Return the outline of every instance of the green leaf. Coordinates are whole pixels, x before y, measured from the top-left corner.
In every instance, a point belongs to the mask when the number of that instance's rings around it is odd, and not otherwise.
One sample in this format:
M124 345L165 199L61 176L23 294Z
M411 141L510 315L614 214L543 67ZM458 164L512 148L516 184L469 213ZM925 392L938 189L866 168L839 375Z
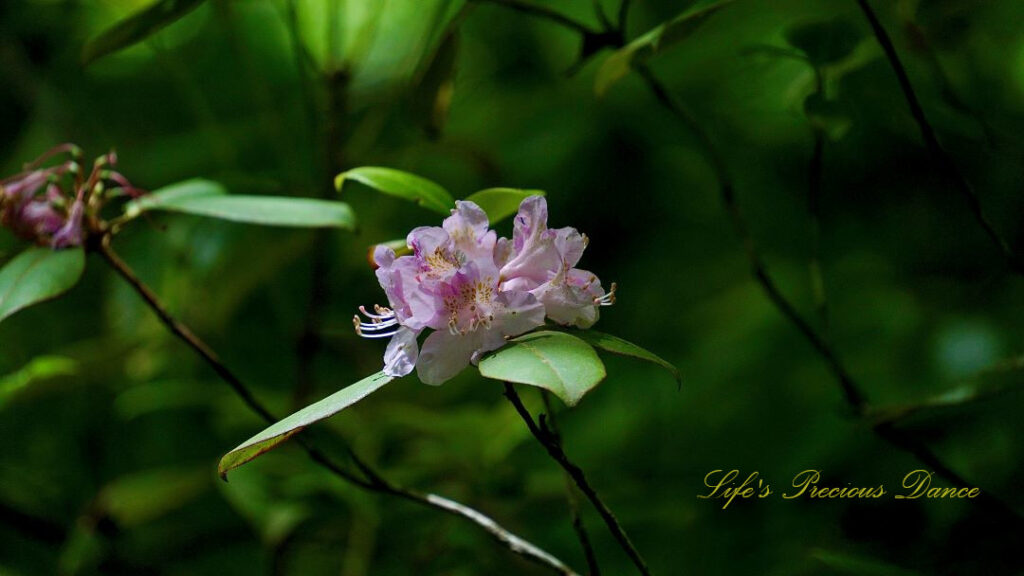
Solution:
M131 46L153 35L165 27L180 19L202 4L205 0L158 0L149 6L119 22L88 42L82 49L82 63L87 65L102 57Z
M836 63L851 55L858 45L864 35L859 27L846 18L838 17L827 20L801 23L788 28L785 33L786 41L792 46L802 51L813 66L824 66Z
M489 221L492 225L503 220L517 212L520 204L527 197L536 195L544 196L546 192L539 190L533 190L509 188L489 188L471 194L465 200L474 202L480 206L488 216Z
M663 50L688 38L708 19L722 9L736 0L721 0L698 9L687 11L653 29L611 54L600 67L595 78L595 91L601 97L612 85L628 74L632 67L642 63Z
M306 407L267 428L243 443L225 455L220 461L218 470L222 478L226 478L228 472L256 458L281 444L311 424L327 418L356 403L395 379L379 372L357 382L322 400Z
M0 271L0 321L27 307L59 296L72 288L82 276L85 264L85 254L81 247L63 250L54 250L43 247L35 247L25 251L6 264Z
M196 198L221 195L226 195L227 191L221 183L200 179L192 179L160 188L127 203L124 208L125 214L133 219L145 211L153 209L159 209L164 205L174 204Z
M352 169L337 175L335 182L336 188L340 192L346 180L354 180L385 194L415 202L419 205L447 216L454 205L454 199L449 192L439 185L427 179L405 172L388 168L367 166Z
M58 356L40 356L33 359L21 369L13 373L0 377L0 410L4 407L14 395L34 382L62 376L72 375L76 373L78 366L74 360Z
M542 331L515 338L506 346L486 356L479 364L480 373L485 377L508 382L532 385L548 390L553 393L569 406L575 406L586 393L597 385L606 375L604 366L592 347L579 338L564 332Z
M352 230L355 226L355 216L348 205L341 202L304 198L261 196L231 195L226 194L223 187L217 183L203 180L191 180L155 191L131 202L125 208L126 217L133 218L145 211L156 210L169 211L210 217L237 222L271 226L306 227L332 227Z
M651 352L635 344L612 335L592 330L574 330L570 333L593 347L613 354L642 360L659 366L668 371L681 387L682 381L681 372L672 364Z

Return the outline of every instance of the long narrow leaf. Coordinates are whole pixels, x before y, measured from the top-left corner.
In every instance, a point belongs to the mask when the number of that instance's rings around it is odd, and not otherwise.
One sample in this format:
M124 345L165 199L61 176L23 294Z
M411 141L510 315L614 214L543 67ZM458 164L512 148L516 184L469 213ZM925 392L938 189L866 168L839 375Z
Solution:
M405 172L389 168L368 166L356 168L343 172L336 177L335 186L340 193L345 182L350 180L359 182L382 193L414 202L423 207L447 216L454 205L454 199L449 192L439 185L427 179Z
M197 215L244 223L272 226L303 227L327 227L355 229L356 219L350 207L342 202L303 198L263 196L227 195L222 186L214 182L202 180L191 180L157 190L126 205L125 214L133 218L145 211L159 210Z
M345 388L338 392L295 413L272 425L243 443L223 456L219 464L219 473L225 480L228 472L254 459L278 446L311 424L332 416L356 403L394 379L379 372Z
M203 3L206 0L158 0L149 6L119 22L85 44L82 51L82 62L87 65L102 57L121 50L142 41L183 17Z

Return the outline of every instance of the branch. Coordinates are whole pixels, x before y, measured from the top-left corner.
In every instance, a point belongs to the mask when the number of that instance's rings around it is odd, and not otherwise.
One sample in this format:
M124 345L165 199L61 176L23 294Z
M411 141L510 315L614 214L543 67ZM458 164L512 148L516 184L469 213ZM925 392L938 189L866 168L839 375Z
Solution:
M313 461L342 479L368 491L398 496L426 507L434 508L466 519L481 527L514 553L565 576L576 576L574 572L558 559L526 540L516 535L476 510L443 497L432 494L423 494L391 484L362 460L349 448L352 459L369 480L361 478L335 464L323 453L299 436L298 442ZM136 276L134 272L110 247L110 236L105 234L99 242L97 250L104 259L143 299L167 328L202 358L232 389L252 411L269 423L273 423L278 420L223 363L215 353L185 325L170 314L153 291Z
M585 556L590 576L599 576L600 572L599 565L580 512L578 499L572 482L572 478L566 471L565 476L566 497L572 525ZM542 391L542 397L546 412L546 422L552 441L556 443L561 447L562 441L554 410L547 391ZM542 427L545 422L542 418Z
M542 18L579 33L585 36L597 34L597 32L582 24L546 6L531 3L520 0L470 0L471 2L496 4L525 14Z
M804 320L775 284L757 250L749 229L736 201L733 183L722 154L710 136L683 105L672 97L646 66L639 66L637 70L657 99L695 134L703 147L719 181L720 191L723 203L748 257L753 275L773 304L791 323L795 325L823 359L839 383L847 402L859 417L866 407L866 399L832 349L808 322Z
M733 185L721 153L710 136L683 105L674 99L646 67L639 67L638 71L660 102L696 134L703 145L710 161L718 176L723 202L743 244L755 278L778 310L795 325L826 362L840 386L849 405L860 420L869 419L870 411L866 397L854 381L827 342L801 316L775 285L757 251L755 244L736 201ZM970 484L949 467L925 444L906 431L898 429L888 423L881 423L871 427L875 433L892 445L914 456L937 473L957 485L966 486ZM995 514L1020 523L1021 517L1004 503L987 492L982 492L978 500Z
M754 277L775 307L800 331L824 361L836 379L848 404L859 418L863 419L869 416L867 399L828 344L799 314L774 283L758 253L747 225L736 202L733 184L723 156L710 136L686 107L674 99L644 64L635 67L659 102L688 127L699 140L718 179L722 200L746 252ZM896 73L915 119L930 150L967 198L976 217L990 237L1000 246L1011 268L1018 273L1024 273L1024 265L1020 264L1007 244L992 227L983 213L979 199L940 144L920 105L892 43L866 0L856 0L864 12ZM894 446L911 454L954 483L966 485L965 481L938 458L928 447L905 432L886 424L873 426L874 432ZM1020 517L1010 508L985 491L980 498L991 510L1020 522ZM578 30L587 38L588 28L574 22L566 27ZM510 2L506 0L489 0L507 6Z
M890 37L867 0L855 0L868 21L896 76L912 116L917 124L922 137L929 151L940 168L964 196L976 220L985 232L1001 251L1009 266L1014 272L1024 275L1024 265L1005 239L997 232L983 209L980 199L970 183L959 170L953 159L941 144L921 105L905 68Z
M584 494L592 503L614 537L641 573L649 576L650 572L645 562L614 515L587 480L582 469L570 461L559 443L552 437L551 433L538 427L529 411L524 405L513 385L505 382L505 395L512 404L533 435L549 454L569 475Z

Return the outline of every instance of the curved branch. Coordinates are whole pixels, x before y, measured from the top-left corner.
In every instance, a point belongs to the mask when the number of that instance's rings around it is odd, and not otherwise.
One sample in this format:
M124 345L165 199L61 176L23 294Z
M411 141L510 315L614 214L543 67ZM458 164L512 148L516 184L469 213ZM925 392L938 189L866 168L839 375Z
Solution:
M573 484L572 476L565 472L565 485L566 497L572 525L582 548L588 567L589 576L600 576L600 569L596 556L580 512L578 499ZM542 398L546 413L546 422L551 433L552 441L562 446L561 434L557 422L550 395L547 391L542 391Z
M896 50L895 45L867 0L856 0L893 70L896 76L902 92L927 148L940 168L966 199L974 217L987 235L998 246L1011 269L1018 274L1024 274L1024 265L1009 244L996 230L987 216L976 192L970 183L957 167L953 159L940 143L933 127L927 117L914 89L907 72Z
M734 228L742 243L755 278L774 305L804 336L824 360L838 382L848 403L858 415L862 414L866 405L866 398L829 345L797 311L781 292L768 273L767 269L757 250L752 236L736 201L734 185L722 155L715 143L707 132L684 106L672 97L646 66L641 66L636 69L661 104L670 111L690 130L695 134L704 149L719 182L721 198Z
M470 0L471 2L496 4L525 14L542 18L579 33L585 36L597 33L588 27L564 15L545 6L519 0Z
M641 573L649 576L650 572L644 560L631 541L623 528L612 512L589 483L582 469L570 461L561 446L547 429L540 428L534 421L532 416L521 400L513 385L505 382L505 395L523 420L532 434L551 456L570 476L582 492L592 503L614 537Z
M710 136L683 105L674 99L646 67L641 67L638 71L660 102L695 133L705 148L706 153L718 177L723 202L744 247L755 278L778 310L795 325L826 362L840 386L849 405L860 420L868 419L870 415L867 399L830 346L807 321L803 319L774 283L758 253L749 229L736 201L733 185L722 155ZM970 484L946 464L924 443L905 430L901 430L886 422L871 427L874 433L893 446L912 455L954 484L965 486ZM1021 517L1002 501L987 492L982 492L978 501L996 516L1006 519L1020 525Z
M309 444L305 439L298 437L298 442L312 460L338 477L368 491L398 496L415 503L461 517L483 529L514 553L564 576L576 576L575 572L561 561L537 546L513 533L485 515L467 506L434 494L423 494L391 484L362 460L347 446L354 462L368 479L363 479L334 463L325 454ZM186 326L169 313L156 295L110 247L110 235L105 235L100 240L96 249L103 258L142 298L167 328L202 358L215 372L243 401L247 407L269 423L277 422L277 418L251 393L245 385L219 358L213 350Z

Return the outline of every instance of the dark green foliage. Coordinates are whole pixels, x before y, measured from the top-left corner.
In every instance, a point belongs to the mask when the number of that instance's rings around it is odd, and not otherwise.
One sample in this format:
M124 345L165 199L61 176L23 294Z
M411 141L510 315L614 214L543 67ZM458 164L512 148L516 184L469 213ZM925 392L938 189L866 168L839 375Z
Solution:
M712 469L757 470L780 494L801 469L821 468L824 486L898 486L905 473L928 465L871 432L875 424L912 435L970 483L1020 513L1023 439L1024 286L923 143L895 76L854 0L760 0L729 3L670 43L652 43L629 57L602 99L593 94L599 75L646 33L717 3L631 2L623 45L603 34L591 1L539 2L591 29L586 65L567 78L584 44L579 31L493 2L373 1L212 0L105 45L88 43L148 8L149 2L0 2L0 157L4 176L58 142L72 141L93 152L117 148L120 171L148 191L196 178L219 182L229 195L340 200L359 218L359 232L254 226L192 215L144 211L112 243L175 314L205 340L275 414L290 414L380 370L385 343L356 338L350 325L357 306L386 302L366 258L370 246L438 222L454 200L494 186L546 190L552 227L575 226L591 239L580 266L619 284L618 303L602 311L596 330L632 341L678 367L686 378L678 389L660 365L598 351L608 375L572 410L554 402L565 447L616 513L655 574L1018 574L1021 522L976 501L736 500L728 507L698 498ZM544 574L464 521L395 498L362 492L321 470L291 441L218 480L218 459L266 427L195 354L174 338L101 258L92 253L74 290L0 321L0 574ZM566 514L563 477L502 397L502 384L470 371L436 389L405 378L300 434L351 469L341 439L400 485L444 494L476 507L582 571L586 566ZM1023 253L1024 40L1018 0L873 2L939 140L975 190L993 229ZM782 294L835 351L870 401L863 418L854 416L821 356L765 297L725 209L705 144L651 95L635 64L649 68L720 149L751 237ZM382 166L430 179L444 192L427 198L361 180L335 192L336 174L361 166ZM584 501L583 516L605 575L631 574L632 565ZM824 132L818 223L807 208L815 131ZM29 247L0 230L0 262L7 264ZM546 411L534 389L517 386L534 416ZM105 214L116 219L129 200L117 200ZM600 2L614 24L619 2ZM82 67L83 47L97 60ZM810 263L820 261L820 288Z

